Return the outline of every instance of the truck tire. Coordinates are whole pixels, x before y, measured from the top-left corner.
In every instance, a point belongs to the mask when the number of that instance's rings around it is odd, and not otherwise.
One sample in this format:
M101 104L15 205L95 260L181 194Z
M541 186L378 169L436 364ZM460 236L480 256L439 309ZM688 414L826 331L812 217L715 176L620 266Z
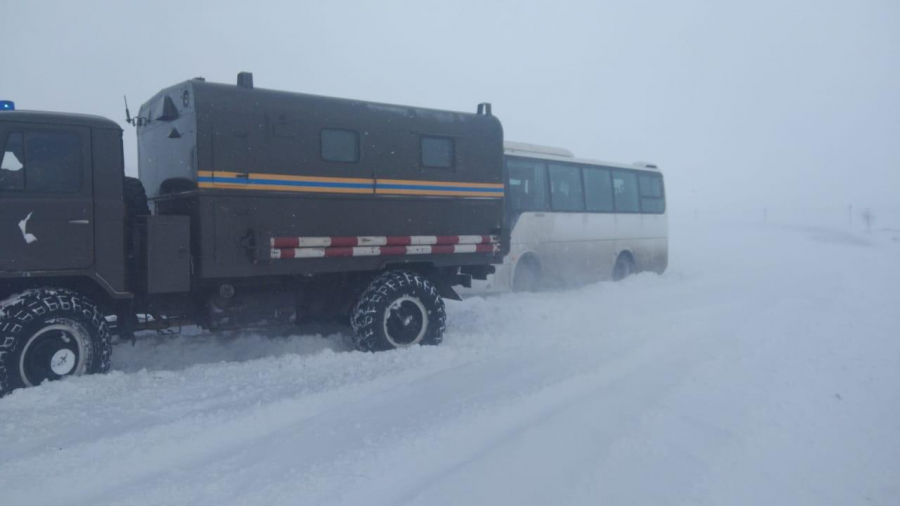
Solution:
M139 179L125 176L123 184L123 197L125 208L127 222L131 222L135 216L146 216L151 214L148 203L148 199L144 187Z
M396 270L386 272L376 277L362 294L354 309L351 320L356 348L362 351L382 351L418 345L437 345L442 341L446 323L446 316L444 304L435 285L424 277L412 271Z
M24 292L7 300L0 308L0 397L18 388L36 386L48 380L53 381L64 377L107 372L110 366L111 342L108 324L96 304L78 293L64 289L41 288Z

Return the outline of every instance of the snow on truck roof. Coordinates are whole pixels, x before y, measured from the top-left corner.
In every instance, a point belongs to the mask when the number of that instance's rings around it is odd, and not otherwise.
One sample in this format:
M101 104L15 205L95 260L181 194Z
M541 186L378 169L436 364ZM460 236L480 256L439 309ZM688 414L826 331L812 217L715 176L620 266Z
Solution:
M94 115L55 112L23 110L10 110L0 113L0 120L6 121L56 125L87 126L87 127L104 128L121 130L121 126L110 119Z
M659 171L656 164L645 162L636 162L632 164L619 163L590 159L576 158L570 150L564 148L509 141L504 141L504 150L506 155L519 156L549 160L563 161L573 163L578 163L594 165L600 165L608 167L633 169L635 168Z

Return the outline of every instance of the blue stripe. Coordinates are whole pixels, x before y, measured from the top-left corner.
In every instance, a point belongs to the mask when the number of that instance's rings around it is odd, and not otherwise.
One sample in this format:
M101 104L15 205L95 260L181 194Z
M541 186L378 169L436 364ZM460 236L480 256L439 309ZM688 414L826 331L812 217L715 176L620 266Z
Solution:
M340 188L367 189L382 189L434 191L446 191L480 193L503 193L503 188L480 188L449 186L398 184L389 184L379 183L375 185L367 183L353 183L306 181L296 181L257 179L199 176L197 182L212 183L228 183L250 185L267 185L301 187Z
M372 189L374 185L366 183L349 183L329 182L307 181L291 181L279 180L257 179L234 178L218 177L198 177L199 182L248 184L250 185L259 184L285 186L310 187L341 188L353 188Z
M379 189L390 189L413 190L425 190L448 191L484 192L496 193L497 192L503 192L503 188L480 188L464 187L442 186L418 185L396 184L388 184L378 183L376 187Z

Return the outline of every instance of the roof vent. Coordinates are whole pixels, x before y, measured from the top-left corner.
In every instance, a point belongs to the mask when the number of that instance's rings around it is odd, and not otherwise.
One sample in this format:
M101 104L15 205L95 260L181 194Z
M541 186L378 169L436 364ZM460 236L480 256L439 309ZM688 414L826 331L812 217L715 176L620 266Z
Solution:
M477 107L477 114L481 115L492 116L492 108L490 103L479 103Z
M504 147L508 154L536 154L557 156L571 158L575 156L570 150L563 148L508 141L504 141Z
M250 72L240 72L237 76L237 86L248 89L254 89L253 80L253 74Z

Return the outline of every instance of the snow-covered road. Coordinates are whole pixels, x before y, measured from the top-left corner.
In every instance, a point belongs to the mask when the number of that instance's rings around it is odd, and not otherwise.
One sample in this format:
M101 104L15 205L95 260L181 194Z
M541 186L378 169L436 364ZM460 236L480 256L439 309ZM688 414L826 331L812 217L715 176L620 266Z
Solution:
M70 380L18 392L0 401L0 505L108 504L147 505L256 504L439 505L684 504L899 504L900 488L900 233L858 234L811 227L677 223L673 225L670 270L663 276L639 275L620 283L604 283L568 292L496 296L448 304L448 330L444 345L376 354L353 352L342 337L233 335L151 338L115 347L112 374Z

